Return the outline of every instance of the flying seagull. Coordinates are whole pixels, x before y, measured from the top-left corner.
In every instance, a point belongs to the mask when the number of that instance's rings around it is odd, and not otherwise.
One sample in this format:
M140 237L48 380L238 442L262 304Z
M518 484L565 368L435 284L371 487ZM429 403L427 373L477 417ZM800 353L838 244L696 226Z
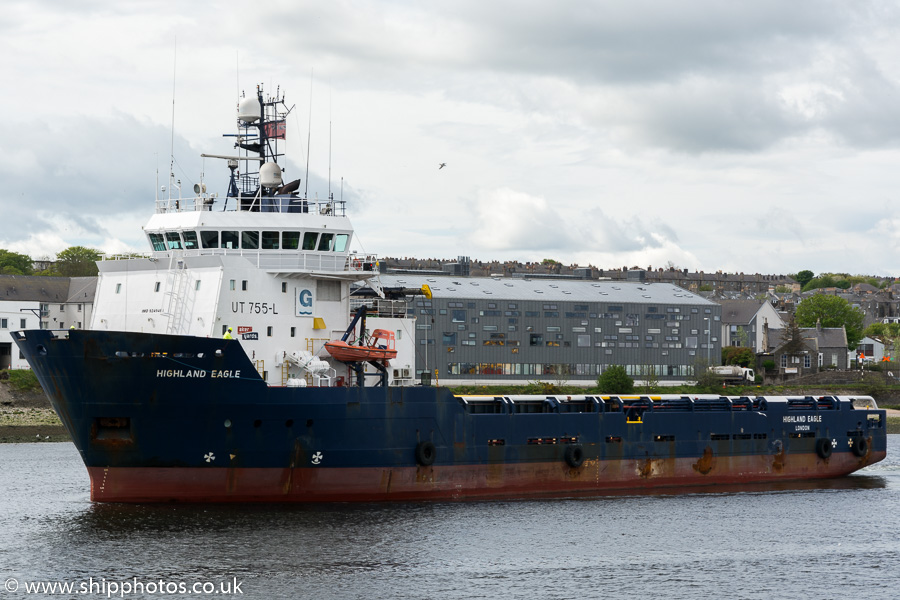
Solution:
M439 170L445 167L446 165L446 163L440 163L439 166Z

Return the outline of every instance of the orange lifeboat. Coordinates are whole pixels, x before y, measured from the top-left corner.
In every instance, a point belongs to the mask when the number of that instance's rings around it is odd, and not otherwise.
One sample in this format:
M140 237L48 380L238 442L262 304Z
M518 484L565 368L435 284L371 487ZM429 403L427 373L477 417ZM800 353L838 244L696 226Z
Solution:
M353 362L376 361L385 363L397 356L394 333L388 330L375 329L366 345L353 345L341 340L330 341L325 343L326 350L337 360L343 362Z

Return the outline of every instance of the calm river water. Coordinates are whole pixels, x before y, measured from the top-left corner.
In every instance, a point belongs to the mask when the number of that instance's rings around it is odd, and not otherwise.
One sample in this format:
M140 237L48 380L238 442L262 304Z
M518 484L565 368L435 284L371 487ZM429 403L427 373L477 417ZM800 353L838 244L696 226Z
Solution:
M450 599L733 598L893 598L900 596L900 435L890 435L887 460L841 480L772 487L721 488L688 493L538 501L377 505L267 506L98 505L88 501L88 477L75 448L69 443L0 444L0 597L157 598ZM74 586L72 591L28 593L29 588L57 583Z

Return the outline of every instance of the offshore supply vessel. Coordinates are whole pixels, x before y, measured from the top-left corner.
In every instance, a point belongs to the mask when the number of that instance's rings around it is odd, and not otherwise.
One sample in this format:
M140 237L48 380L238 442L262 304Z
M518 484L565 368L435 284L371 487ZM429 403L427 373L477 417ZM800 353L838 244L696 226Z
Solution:
M280 95L266 96L261 87L239 102L233 153L207 156L228 162L228 191L221 199L196 183L193 197L157 196L156 209L144 229L151 251L147 257L101 261L92 323L86 330L27 330L13 334L79 451L90 475L92 501L122 502L369 501L549 497L601 494L616 490L840 477L883 459L886 453L885 413L868 397L785 397L552 395L491 397L456 395L446 388L414 384L415 325L400 297L430 291L380 288L377 256L351 252L353 233L342 198L311 199L300 193L300 180L284 183L279 159L288 111ZM353 293L367 281L368 296L358 300Z

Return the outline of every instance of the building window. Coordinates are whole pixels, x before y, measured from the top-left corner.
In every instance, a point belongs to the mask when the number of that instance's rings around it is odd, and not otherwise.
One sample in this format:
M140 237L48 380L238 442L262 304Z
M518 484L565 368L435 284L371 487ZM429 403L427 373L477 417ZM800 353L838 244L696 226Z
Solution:
M788 363L788 358L786 354L782 354L781 357L780 363L782 368L786 368Z
M287 292L287 282L282 282L281 289L283 294Z
M201 280L197 279L199 280L195 280L195 291L200 289L201 281Z
M122 284L120 283L118 283L116 284L115 293L118 294L121 292L121 288ZM64 310L63 309L63 307L61 304L60 306L60 311Z
M233 291L236 289L236 281L232 279L233 280L229 280L229 288L232 292Z
M154 287L154 292L159 292L160 288L160 282L155 282Z
M296 327L291 327L290 330L290 337L295 337L296 331Z
M577 347L590 347L591 343L591 337L589 334L577 335Z
M804 355L804 368L807 369L811 368L811 358L809 354Z
M8 319L4 318L0 318L0 329L7 329L8 327Z
M246 280L242 280L242 291L247 291L248 287L248 281Z
M77 304L77 311L80 312L82 311L83 304Z
M272 337L273 333L273 326L268 326L267 329L267 335L268 337Z

